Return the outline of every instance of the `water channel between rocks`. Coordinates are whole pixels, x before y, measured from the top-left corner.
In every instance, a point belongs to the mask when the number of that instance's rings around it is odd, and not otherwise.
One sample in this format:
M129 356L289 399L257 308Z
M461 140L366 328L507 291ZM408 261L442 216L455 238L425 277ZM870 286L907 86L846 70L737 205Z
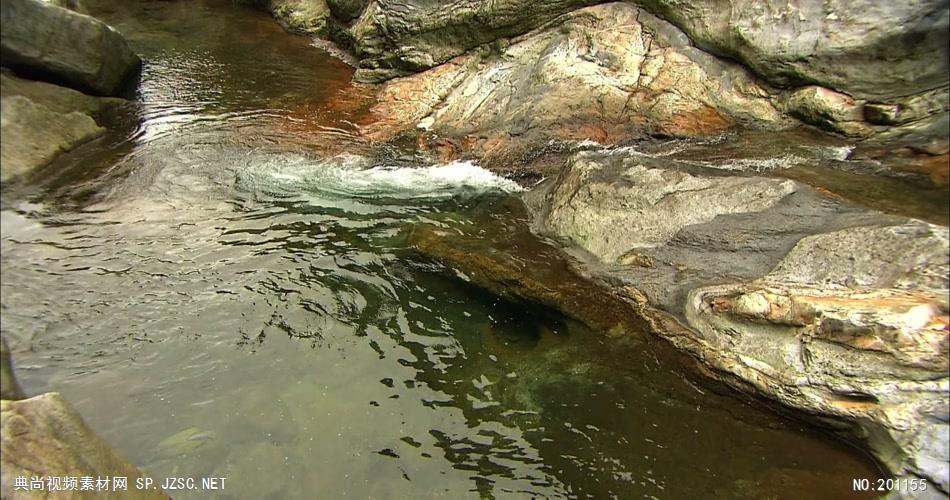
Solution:
M487 219L504 224L504 212L495 210L518 186L469 164L413 165L412 153L366 156L342 103L361 98L349 82L352 70L299 37L286 36L268 16L224 2L122 2L96 13L124 33L145 60L138 107L126 120L136 124L63 157L37 191L6 198L2 213L2 329L12 346L19 377L27 392L61 391L96 431L150 476L227 477L222 498L616 497L831 498L849 493L852 479L880 476L867 457L798 424L693 384L636 332L616 338L553 313L510 305L449 276L408 248L407 233L424 222L467 234L479 234ZM176 498L202 497L198 493L173 492Z

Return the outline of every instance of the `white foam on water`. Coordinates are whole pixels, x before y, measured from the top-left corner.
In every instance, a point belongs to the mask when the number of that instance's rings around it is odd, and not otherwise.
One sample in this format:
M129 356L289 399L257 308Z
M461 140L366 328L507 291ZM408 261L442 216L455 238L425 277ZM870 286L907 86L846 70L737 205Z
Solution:
M827 147L823 148L825 153L824 157L830 159L841 161L845 161L849 159L851 154L854 150L854 146L841 146L837 147Z
M333 197L367 199L445 199L462 196L475 196L492 192L511 193L518 192L523 189L515 182L495 174L468 161L457 161L446 164L418 167L373 166L367 158L348 154L317 161L300 157L285 157L271 158L262 165L252 165L240 177L245 188L258 189L266 193L287 195L300 194L315 194Z

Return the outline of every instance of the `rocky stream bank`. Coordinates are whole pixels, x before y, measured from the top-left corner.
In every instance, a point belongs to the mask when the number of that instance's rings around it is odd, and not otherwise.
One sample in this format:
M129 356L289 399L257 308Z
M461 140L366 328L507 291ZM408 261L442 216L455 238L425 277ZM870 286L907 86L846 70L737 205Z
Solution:
M411 145L439 160L472 159L524 183L523 206L507 206L522 224L499 228L474 243L425 225L408 236L414 249L489 292L512 302L554 308L611 336L645 328L677 349L698 374L764 400L865 448L890 475L929 481L928 497L945 498L950 494L950 243L947 212L950 133L947 2L729 2L661 0L603 3L589 0L527 1L325 0L254 0L291 32L333 40L357 67L355 79L372 86L373 101L344 102L344 106L368 108L358 125L366 144ZM126 92L140 63L119 34L91 17L35 0L3 1L3 183L26 182L59 155L101 135L115 111L131 105ZM7 467L8 448L33 443L7 428L51 429L23 406L31 403L59 408L35 413L80 419L53 393L21 401L4 352L4 487L11 483L6 471L37 470L33 465Z
M497 252L474 257L455 236L421 228L412 236L416 248L497 295L556 308L608 331L622 331L624 322L649 323L653 332L694 357L698 370L737 389L775 401L860 443L891 473L900 478L925 478L936 487L928 493L941 498L949 492L948 278L950 257L945 205L948 173L948 13L945 3L811 2L546 2L540 7L525 2L321 1L268 2L269 9L287 26L336 41L355 58L357 81L382 82L363 134L376 142L411 140L443 159L470 158L527 182L525 227L572 256L566 260L550 250L520 249L511 234L496 239ZM600 284L598 293L577 282ZM906 199L915 191L925 203ZM817 127L830 135L801 131ZM299 21L305 11L314 21Z

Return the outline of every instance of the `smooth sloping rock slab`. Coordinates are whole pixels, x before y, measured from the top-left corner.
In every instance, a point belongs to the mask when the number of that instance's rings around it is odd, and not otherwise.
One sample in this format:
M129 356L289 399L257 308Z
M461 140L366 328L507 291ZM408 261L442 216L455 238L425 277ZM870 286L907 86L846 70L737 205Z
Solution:
M59 477L128 477L128 491L120 496L124 498L163 499L170 498L160 490L136 490L135 479L144 476L139 470L119 456L109 445L90 430L76 411L57 393L46 393L29 399L14 401L0 400L0 426L2 430L2 456L2 481L0 491L4 499L37 498L35 492L14 490L15 477L22 476L28 479L32 476ZM59 491L51 493L51 498L93 498L87 491Z
M529 231L523 207L509 203L495 210L509 210L522 215L524 223L508 225L489 222L484 225L489 231L476 236L460 234L455 230L429 225L420 225L414 228L409 236L409 244L420 253L447 266L457 277L507 300L556 309L567 315L596 329L618 335L644 332L643 325L635 316L625 313L630 306L616 295L584 278L574 269L570 260L555 247L538 241Z
M26 175L54 160L57 156L101 135L106 130L102 127L108 123L108 116L116 109L130 102L123 99L96 97L63 87L43 82L21 79L5 72L0 75L0 99L3 109L0 126L3 144L0 168L0 180L5 182L17 176Z
M774 205L796 190L796 183L787 180L758 177L696 175L682 171L647 167L630 157L580 153L572 157L557 182L544 223L545 227L556 234L567 237L605 262L614 262L630 250L653 248L667 243L684 227L711 221L719 215L762 211Z
M65 84L88 93L103 96L118 96L141 65L139 57L133 52L121 34L109 26L91 17L36 0L5 0L0 6L0 17L3 27L0 43L3 65L17 67L34 75Z
M646 8L682 28L699 47L742 61L775 84L817 83L849 94L858 98L889 99L932 89L948 83L948 51L946 34L950 23L950 13L944 0L931 0L912 2L881 2L874 0L803 0L792 2L781 0L650 0L642 2Z

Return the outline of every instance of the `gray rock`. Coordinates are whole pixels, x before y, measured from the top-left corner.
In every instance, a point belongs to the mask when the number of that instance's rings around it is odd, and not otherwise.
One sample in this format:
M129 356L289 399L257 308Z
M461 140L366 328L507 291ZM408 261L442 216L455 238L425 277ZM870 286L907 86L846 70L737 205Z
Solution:
M818 86L808 86L786 95L782 103L788 113L810 124L849 136L864 137L870 135L874 130L864 120L865 115L863 103L857 102L849 96Z
M292 33L305 35L325 37L329 35L328 26L328 20L330 13L327 3L323 0L268 0L264 2L265 6L285 29Z
M64 8L83 14L88 14L87 10L83 4L80 0L41 0L49 4Z
M90 96L68 88L44 82L20 78L13 75L8 70L3 70L0 74L0 94L5 97L22 96L34 102L41 104L54 112L66 114L72 112L78 112L90 116L101 126L106 126L110 115L119 108L130 105L131 101L119 98Z
M647 167L637 162L636 158L623 155L605 155L598 153L579 153L571 158L550 195L549 208L540 224L545 230L567 238L605 262L613 263L632 250L654 248L665 245L684 227L710 222L719 215L763 211L795 191L797 186L791 181L758 177L701 176L680 171Z
M339 42L346 46L352 46L361 63L356 78L365 81L381 81L398 76L421 71L442 63L475 47L499 39L523 34L560 15L582 6L596 3L596 0L557 0L542 2L533 2L529 0L507 0L490 2L474 0L455 0L447 2L427 0L373 0L365 9L349 31L348 40ZM358 9L350 8L346 12L351 15Z
M923 92L946 85L948 81L948 48L946 40L950 16L947 0L931 0L916 2L882 2L874 0L805 0L794 2L779 0L732 0L725 2L714 0L646 0L641 3L649 10L682 28L699 47L741 61L776 85L785 86L813 83L845 93L859 99L886 100Z
M14 375L11 355L5 337L0 336L0 399L9 400L14 400L23 399L25 396Z
M0 97L0 136L4 146L0 155L0 181L5 182L17 176L26 175L47 164L61 154L104 133L105 129L97 125L91 117L80 112L58 113L23 96Z
M102 134L109 114L119 107L128 105L129 101L116 98L93 97L70 89L47 83L21 79L4 72L0 76L0 99L3 111L0 117L0 132L4 146L1 153L0 180L5 182L17 176L26 175L49 163L62 153L70 150Z
M423 129L440 138L460 139L490 163L500 156L519 158L523 150L554 140L594 140L604 143L614 143L651 134L686 136L717 134L737 124L780 126L788 122L774 107L767 94L742 67L719 60L692 47L677 28L629 4L613 3L579 9L562 18L557 26L540 29L481 52L463 56L425 72L388 82L379 94L378 104L372 110L377 119L363 130L369 138L384 141L403 132Z
M895 226L879 225L853 228L803 239L771 273L750 283L708 286L690 292L685 310L690 325L697 333L694 338L678 337L679 345L705 360L712 370L792 407L813 414L831 416L853 424L859 435L866 436L872 453L897 477L924 478L945 496L950 489L950 455L946 439L935 439L948 434L947 410L950 393L950 340L948 336L948 229L919 222L910 222Z
M4 28L0 37L3 65L16 67L35 75L74 87L85 92L105 96L119 95L139 68L141 61L117 31L94 18L37 0L5 0L0 7L0 20Z
M143 477L142 473L116 453L109 445L90 430L76 411L57 393L48 393L18 401L0 400L0 444L2 442L0 496L11 499L36 498L35 493L14 490L15 477L22 476L28 479L32 476L59 477L128 477L128 491L121 496L148 499L169 499L161 490L138 490L134 487L136 478ZM87 498L86 492L76 491L57 492L56 498Z
M765 279L784 283L804 285L815 283L853 288L891 288L909 291L926 291L940 293L950 288L950 242L946 228L917 221L899 225L863 226L802 239Z
M948 491L947 434L950 388L950 337L947 316L950 306L950 229L844 204L795 182L749 176L753 162L681 161L661 147L652 156L626 148L574 154L561 176L538 186L524 196L535 217L534 230L578 246L568 248L603 285L634 303L633 313L651 325L650 329L693 357L708 376L844 428L852 439L862 441L890 473L904 479L925 478L932 489L924 498L944 498Z

